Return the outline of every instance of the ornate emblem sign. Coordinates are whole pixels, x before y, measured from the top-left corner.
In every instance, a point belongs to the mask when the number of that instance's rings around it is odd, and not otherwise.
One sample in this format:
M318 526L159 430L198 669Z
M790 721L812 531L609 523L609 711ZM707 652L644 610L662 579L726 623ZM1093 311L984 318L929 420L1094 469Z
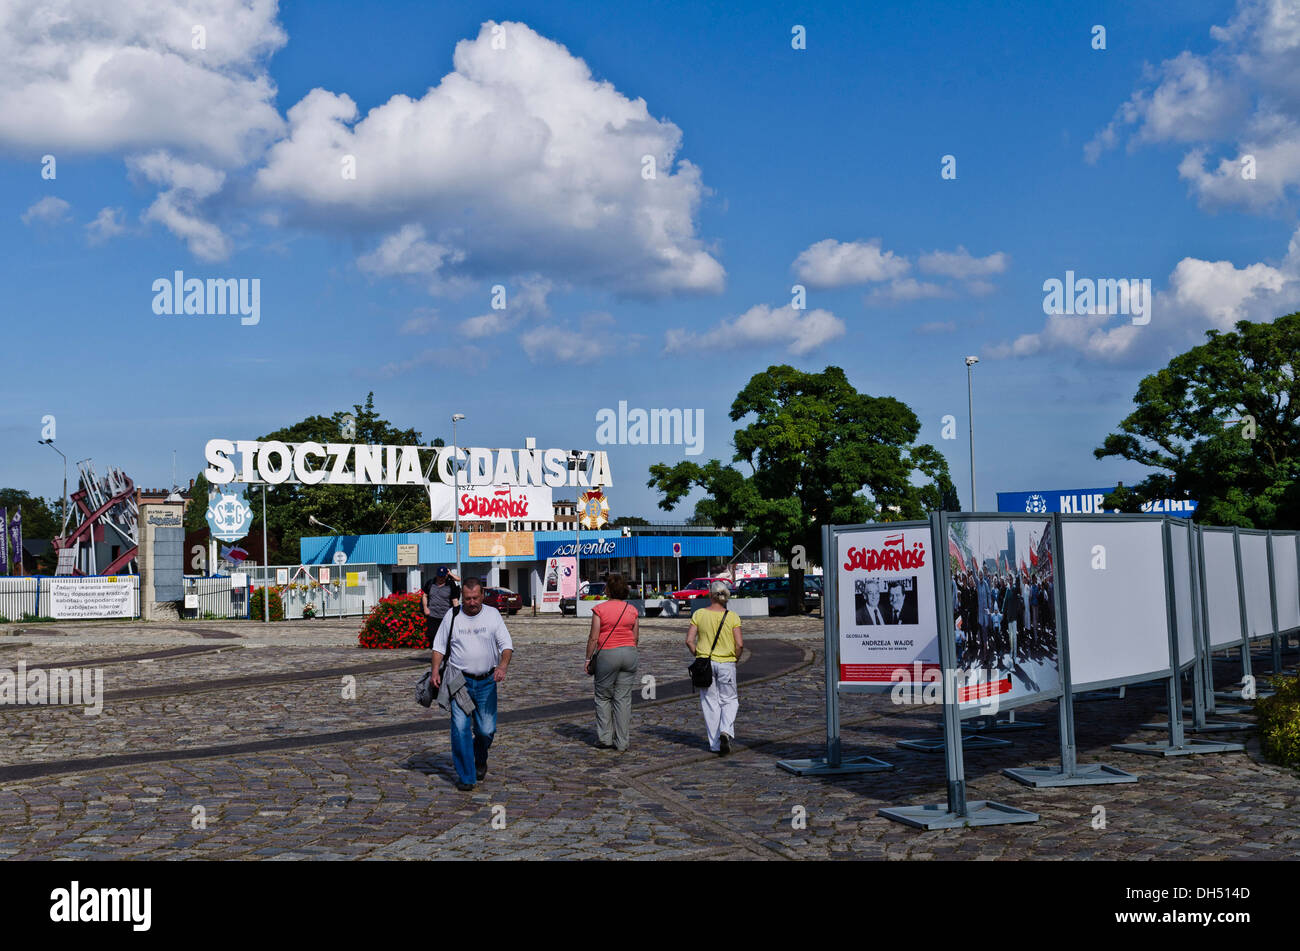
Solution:
M253 519L253 513L250 506L240 497L228 494L218 495L212 502L206 514L206 518L213 537L221 541L230 542L238 541L246 536Z
M608 502L600 488L596 488L583 493L578 498L579 520L582 527L592 530L601 528L608 522L609 510Z
M1046 499L1042 495L1035 493L1028 498L1026 502L1025 511L1029 513L1041 514L1047 511Z

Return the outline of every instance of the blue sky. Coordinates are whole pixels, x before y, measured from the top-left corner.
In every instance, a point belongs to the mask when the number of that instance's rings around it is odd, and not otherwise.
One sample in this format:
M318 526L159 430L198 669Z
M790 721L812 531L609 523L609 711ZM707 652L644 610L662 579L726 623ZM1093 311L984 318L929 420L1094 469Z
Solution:
M0 233L6 296L2 484L57 496L62 463L37 441L46 413L68 458L120 466L144 487L170 484L173 448L182 482L201 468L208 438L247 438L375 396L378 411L398 425L449 438L450 413L464 412L463 444L595 448L596 412L619 405L704 409L704 459L731 457L729 403L752 374L779 362L811 370L839 364L861 391L900 398L914 408L969 504L965 354L975 354L976 462L981 508L994 508L994 492L1137 481L1141 469L1091 453L1127 412L1138 380L1216 327L1286 315L1300 302L1300 241L1291 249L1300 176L1300 16L1296 2L1036 3L1014 11L977 3L765 5L624 4L595 16L587 4L204 2L158 9L132 0L91 15L97 4L20 2L0 18ZM260 279L260 320L154 314L152 283L180 269L189 277ZM1078 277L1151 280L1151 323L1134 326L1127 316L1047 317L1043 281ZM611 447L613 514L656 515L646 467L685 458L682 447ZM807 311L790 310L792 284L807 286ZM657 155L656 180L644 180L640 155ZM942 439L944 414L956 417L958 439ZM507 290L505 311L489 306L495 284ZM956 157L956 179L941 178L942 156ZM806 28L806 50L791 49L793 26ZM1254 179L1237 174L1245 155L1257 159ZM55 156L56 178L42 179L42 156ZM355 180L338 172L343 155L355 157ZM1095 25L1105 26L1105 49L1093 49Z

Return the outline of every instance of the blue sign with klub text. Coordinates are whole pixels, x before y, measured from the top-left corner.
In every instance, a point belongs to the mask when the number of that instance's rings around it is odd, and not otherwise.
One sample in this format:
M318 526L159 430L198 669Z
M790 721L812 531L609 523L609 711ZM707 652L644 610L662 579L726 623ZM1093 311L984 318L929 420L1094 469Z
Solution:
M998 511L1006 513L1021 512L1037 514L1057 512L1065 514L1101 514L1118 510L1103 508L1103 499L1118 487L1057 490L1041 490L1021 492L997 492ZM1197 501L1186 499L1159 499L1143 504L1142 512L1174 515L1178 517L1190 517L1197 507Z

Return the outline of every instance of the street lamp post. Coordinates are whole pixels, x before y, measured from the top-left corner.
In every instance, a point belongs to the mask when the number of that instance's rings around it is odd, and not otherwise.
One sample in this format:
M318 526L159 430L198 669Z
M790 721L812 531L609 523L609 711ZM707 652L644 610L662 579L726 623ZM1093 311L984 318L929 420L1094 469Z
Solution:
M974 512L978 510L976 499L976 483L973 432L973 376L972 367L980 361L977 356L972 355L965 358L965 362L968 372L968 411L970 455L971 499L971 511Z
M54 444L53 438L38 440L39 444L43 444L48 446L58 452L63 459L63 492L61 514L62 521L61 536L66 535L67 505L67 462L66 455L61 452Z
M263 530L263 557L264 563L263 567L264 585L263 591L264 599L264 623L269 623L270 570L269 561L269 548L267 538L267 511L266 507L267 491L267 485L264 481L263 486L262 514Z
M453 480L454 488L453 503L455 547L458 583L463 584L464 579L462 572L459 542L459 506L458 502L459 492L458 478L459 466L459 458L457 428L457 422L466 419L464 414L459 414L452 415L453 429Z

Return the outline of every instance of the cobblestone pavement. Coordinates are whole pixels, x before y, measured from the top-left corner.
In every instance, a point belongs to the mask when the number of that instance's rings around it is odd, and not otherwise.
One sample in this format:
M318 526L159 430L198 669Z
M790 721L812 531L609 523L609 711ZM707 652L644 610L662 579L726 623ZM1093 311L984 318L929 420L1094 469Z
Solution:
M775 768L778 759L817 756L825 749L820 619L749 620L736 753L721 758L707 752L698 702L686 689L683 621L644 621L640 674L655 677L655 699L636 697L631 750L625 753L596 750L589 680L579 669L586 624L575 619L511 619L518 654L500 694L500 724L487 778L468 794L454 788L445 718L415 706L410 695L428 652L355 649L355 621L272 625L208 622L236 638L198 638L190 625L64 625L59 632L0 639L0 669L28 665L100 667L106 696L102 715L86 716L80 707L0 707L0 852L5 858L393 858L1037 859L1294 858L1300 856L1300 775L1265 763L1253 752L1157 759L1113 751L1110 743L1160 739L1139 725L1161 716L1162 689L1130 689L1125 700L1075 704L1080 761L1118 765L1141 776L1136 784L1032 790L1001 775L1004 766L1053 765L1057 755L1054 703L1016 712L1047 726L1011 735L1013 747L965 755L969 794L1038 812L1037 823L935 832L913 830L877 816L881 807L943 801L943 757L898 749L898 739L938 735L938 709L896 706L887 697L847 696L842 704L845 751L877 755L898 767L893 772L822 779L793 776ZM1233 680L1233 666L1224 661L1218 682ZM347 677L355 677L355 699L345 699Z

